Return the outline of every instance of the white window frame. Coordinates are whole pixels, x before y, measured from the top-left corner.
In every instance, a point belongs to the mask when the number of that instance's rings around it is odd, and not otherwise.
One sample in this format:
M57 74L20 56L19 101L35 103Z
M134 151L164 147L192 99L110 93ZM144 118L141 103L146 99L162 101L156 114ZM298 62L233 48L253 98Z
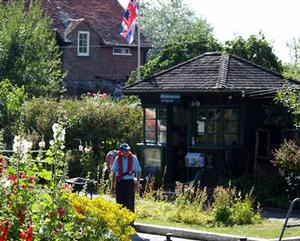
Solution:
M80 56L89 56L90 54L90 32L88 31L78 31L78 38L77 51L77 55ZM86 47L87 51L85 52L80 52L80 47L84 47L85 46L80 46L80 35L86 35L87 37L87 43Z
M130 48L118 47L114 47L113 50L113 55L117 55L130 56L132 55L130 51ZM114 51L118 49L119 50L121 50L121 53L117 53Z

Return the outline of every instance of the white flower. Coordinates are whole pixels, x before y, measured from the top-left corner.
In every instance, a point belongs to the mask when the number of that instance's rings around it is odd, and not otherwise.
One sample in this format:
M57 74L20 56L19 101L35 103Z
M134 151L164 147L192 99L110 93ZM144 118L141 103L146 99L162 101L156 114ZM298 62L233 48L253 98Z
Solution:
M25 139L21 139L21 137L19 136L15 136L14 139L13 147L13 151L16 153L20 153L24 154L28 153L31 149L33 145L33 143L29 141L28 141Z
M20 152L20 150L19 152L21 144L21 140L20 136L16 136L14 137L13 150L15 153Z
M3 187L6 189L6 188L10 187L10 181L8 180L6 180Z
M81 145L79 145L78 148L79 151L82 152L84 151L84 147Z
M53 136L54 140L62 142L66 141L65 140L65 134L66 134L65 130L62 125L61 125L58 123L54 123L52 127L53 132Z
M90 153L92 151L92 147L88 147L88 146L84 148L84 152L86 153Z
M54 123L52 126L53 133L56 134L56 133L60 126L58 123Z
M44 149L46 145L45 141L43 140L41 141L40 141L38 145L40 146L38 147Z

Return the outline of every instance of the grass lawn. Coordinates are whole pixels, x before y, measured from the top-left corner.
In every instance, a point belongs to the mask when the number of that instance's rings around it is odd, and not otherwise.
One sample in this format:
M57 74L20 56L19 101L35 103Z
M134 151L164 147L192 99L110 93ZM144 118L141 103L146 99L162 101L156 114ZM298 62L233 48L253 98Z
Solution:
M142 202L138 201L136 208L137 218L136 222L139 223L160 225L164 226L177 227L209 232L229 234L241 236L254 237L258 238L273 239L279 238L282 228L284 220L271 220L263 219L261 224L245 225L238 225L230 227L211 227L196 225L172 222L167 219L168 213L172 210L172 206L165 203L155 202L155 207L153 206L154 202L146 204L144 200ZM295 227L286 229L284 237L300 237L300 227ZM142 213L146 213L146 212L150 214L142 216Z
M207 227L195 225L190 225L162 220L156 220L149 218L137 218L136 223L152 224L166 226L183 228L218 233L230 234L234 235L252 237L260 238L271 239L279 238L283 224L282 222L276 221L265 220L260 224L251 225L247 225L228 227ZM286 229L284 237L300 237L300 227Z

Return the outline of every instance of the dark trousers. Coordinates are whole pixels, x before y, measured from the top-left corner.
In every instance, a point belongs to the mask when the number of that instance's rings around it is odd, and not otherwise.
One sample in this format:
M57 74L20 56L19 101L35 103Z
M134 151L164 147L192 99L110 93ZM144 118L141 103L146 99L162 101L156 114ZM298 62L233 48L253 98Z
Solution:
M125 207L131 211L134 212L134 180L117 180L116 183L116 202L123 205Z

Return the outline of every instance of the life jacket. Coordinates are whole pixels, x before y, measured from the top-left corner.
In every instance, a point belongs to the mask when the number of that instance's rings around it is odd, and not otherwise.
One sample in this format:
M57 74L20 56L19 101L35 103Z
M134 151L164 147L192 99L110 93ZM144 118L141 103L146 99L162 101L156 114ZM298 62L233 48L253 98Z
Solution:
M128 161L128 171L125 173L123 173L123 168L122 157L123 159L122 153L120 150L118 153L118 179L122 179L123 177L123 175L132 175L133 171L133 156L131 152L129 152L127 157Z

